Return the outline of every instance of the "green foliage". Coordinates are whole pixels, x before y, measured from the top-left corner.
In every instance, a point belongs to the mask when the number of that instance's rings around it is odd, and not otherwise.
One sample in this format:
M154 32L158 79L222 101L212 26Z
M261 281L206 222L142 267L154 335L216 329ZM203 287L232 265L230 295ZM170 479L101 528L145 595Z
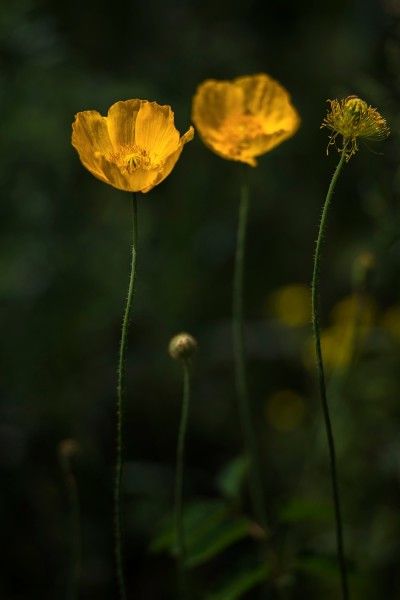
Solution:
M244 456L240 455L225 465L218 475L217 480L217 485L222 495L228 500L235 502L239 502L242 492L243 484L248 472L248 459Z
M258 564L258 565L243 567L232 569L230 575L220 587L217 591L207 595L206 600L236 600L242 597L247 592L251 591L257 586L263 583L267 579L269 572L268 566Z
M189 569L205 563L222 552L235 543L249 536L250 530L250 523L248 519L242 516L234 514L229 506L221 500L210 500L191 503L185 507L183 517L186 547L188 555L186 565ZM168 551L173 557L175 550L175 534L173 526L173 518L169 517L153 540L150 547L151 552Z
M338 570L336 557L310 556L303 557L299 557L296 562L296 566L298 570L305 572L313 576L316 576L324 580L328 578L332 580L333 578L338 576Z
M327 522L333 518L332 508L327 505L314 502L305 499L295 498L290 501L280 509L279 514L280 519L283 523L292 524L314 521L319 522Z

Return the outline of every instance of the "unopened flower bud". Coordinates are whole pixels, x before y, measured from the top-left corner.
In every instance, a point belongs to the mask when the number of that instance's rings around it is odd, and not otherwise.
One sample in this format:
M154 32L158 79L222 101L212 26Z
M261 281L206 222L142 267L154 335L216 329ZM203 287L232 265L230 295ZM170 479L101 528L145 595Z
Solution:
M188 333L183 332L176 335L171 339L168 350L171 357L176 360L186 361L190 359L195 353L197 349L197 343L194 337Z

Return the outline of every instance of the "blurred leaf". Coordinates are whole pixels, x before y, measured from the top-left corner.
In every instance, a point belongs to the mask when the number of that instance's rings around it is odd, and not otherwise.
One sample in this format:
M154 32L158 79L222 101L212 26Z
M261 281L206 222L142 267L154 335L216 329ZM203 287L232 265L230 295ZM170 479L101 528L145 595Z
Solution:
M336 558L320 556L304 556L306 557L301 557L296 560L296 568L311 575L317 576L324 579L328 577L337 577L338 573L338 570Z
M188 506L184 510L184 524L186 544L188 556L186 563L188 567L195 567L207 561L221 552L231 545L249 535L250 523L248 519L240 515L235 515L224 502L219 500L197 502ZM167 551L174 555L175 545L175 535L172 517L169 517L161 531L154 539L150 547L150 551L155 552Z
M226 515L226 517L219 523L204 530L202 535L198 539L192 548L189 549L189 555L187 561L187 566L192 567L197 566L205 562L221 552L234 543L247 536L249 532L249 523L247 519L243 517L237 517L233 521L231 515Z
M217 485L223 496L234 501L239 499L242 486L248 470L248 458L242 455L240 455L228 463L219 473L217 479Z
M245 593L251 590L256 586L265 581L269 573L269 567L264 564L241 569L230 574L229 579L225 581L223 586L217 591L207 596L207 600L235 600L240 598Z
M186 505L183 510L184 510L183 518L186 538L186 543L190 543L190 540L197 535L197 531L202 528L204 522L219 518L220 512L226 510L225 504L222 501L216 500L214 501L200 501ZM169 515L165 520L160 531L156 536L152 542L150 548L151 552L157 552L169 549L173 549L174 545L174 519L173 515Z
M332 518L332 511L328 505L316 503L308 500L296 499L288 502L281 510L279 516L281 521L287 523L296 523L304 521L326 521Z

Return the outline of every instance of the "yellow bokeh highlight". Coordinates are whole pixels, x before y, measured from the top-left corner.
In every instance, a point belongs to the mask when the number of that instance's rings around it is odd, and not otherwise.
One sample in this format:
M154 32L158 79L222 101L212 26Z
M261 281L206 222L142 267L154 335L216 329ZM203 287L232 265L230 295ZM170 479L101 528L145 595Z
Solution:
M270 313L283 325L287 327L301 327L311 324L311 292L309 286L302 284L290 284L279 289L272 293L268 300L268 308Z
M376 308L372 299L363 294L352 294L339 301L331 311L330 320L330 325L321 331L321 342L324 364L327 371L335 369L344 369L350 365L358 348L365 340L375 321ZM309 369L315 368L315 350L311 337L307 342L304 352L304 362Z
M278 431L283 433L287 433L297 429L302 425L305 415L305 403L301 396L294 391L289 389L283 389L275 393L268 398L265 407L265 416L268 424Z
M346 329L353 324L357 320L359 325L363 328L370 328L374 320L375 314L375 305L371 298L363 294L352 294L339 301L334 307L331 312L331 319L334 324Z
M386 310L382 317L381 321L381 325L383 329L389 333L394 339L400 341L400 306L392 306Z

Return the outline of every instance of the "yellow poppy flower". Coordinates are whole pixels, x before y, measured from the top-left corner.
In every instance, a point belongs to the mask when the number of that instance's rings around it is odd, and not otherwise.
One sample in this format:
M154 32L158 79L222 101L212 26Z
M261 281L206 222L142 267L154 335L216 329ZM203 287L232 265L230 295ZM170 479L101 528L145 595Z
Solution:
M78 152L81 162L94 176L120 190L134 192L147 192L162 181L170 174L178 159L185 143L193 139L194 131L192 127L181 137L174 124L174 114L170 106L157 104L146 100L133 99L115 103L110 108L106 117L95 111L85 111L77 113L72 128L72 144Z
M224 158L257 166L255 158L271 150L296 132L300 123L299 115L291 103L289 94L283 86L266 74L248 75L229 81L206 80L198 88L193 99L192 119L204 143L217 154Z

